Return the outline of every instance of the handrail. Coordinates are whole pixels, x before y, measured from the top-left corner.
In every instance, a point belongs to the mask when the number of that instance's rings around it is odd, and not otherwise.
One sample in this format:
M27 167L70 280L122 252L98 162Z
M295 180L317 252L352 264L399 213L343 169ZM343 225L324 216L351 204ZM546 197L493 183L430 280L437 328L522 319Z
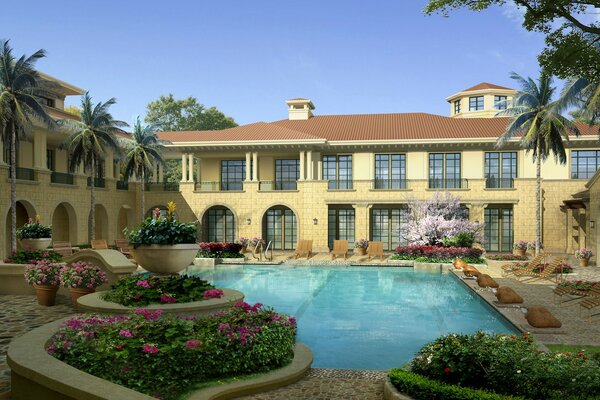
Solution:
M265 259L272 262L273 260L273 256L272 241L269 241L266 248L264 252L265 256ZM270 250L270 257L267 255Z
M260 261L262 261L262 243L259 244L254 247L252 255L254 259L256 259ZM259 257L256 256L257 250L259 250Z

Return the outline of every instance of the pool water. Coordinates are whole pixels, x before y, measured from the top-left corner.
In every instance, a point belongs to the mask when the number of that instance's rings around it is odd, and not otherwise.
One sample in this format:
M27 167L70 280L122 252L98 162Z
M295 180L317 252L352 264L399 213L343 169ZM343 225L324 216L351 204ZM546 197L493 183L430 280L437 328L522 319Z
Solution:
M424 344L446 333L471 333L481 330L491 333L516 333L515 329L467 288L455 277L448 274L415 271L410 268L283 266L230 266L220 265L216 268L194 273L218 287L232 288L243 292L247 303L259 302L273 307L277 311L295 316L298 321L298 340L309 346L314 355L313 367L326 368L383 370L401 366L410 360Z

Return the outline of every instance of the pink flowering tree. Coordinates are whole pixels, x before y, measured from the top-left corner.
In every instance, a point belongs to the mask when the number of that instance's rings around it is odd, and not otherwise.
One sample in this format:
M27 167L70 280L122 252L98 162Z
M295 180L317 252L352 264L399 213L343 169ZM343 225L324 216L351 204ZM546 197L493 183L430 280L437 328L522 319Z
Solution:
M480 242L482 238L482 224L470 221L467 217L464 207L460 203L460 197L454 196L447 192L443 194L436 192L431 199L425 201L419 200L410 200L409 205L408 222L402 229L401 234L409 244L418 245L442 245L445 238L450 239L459 235L465 235L472 236L475 242Z

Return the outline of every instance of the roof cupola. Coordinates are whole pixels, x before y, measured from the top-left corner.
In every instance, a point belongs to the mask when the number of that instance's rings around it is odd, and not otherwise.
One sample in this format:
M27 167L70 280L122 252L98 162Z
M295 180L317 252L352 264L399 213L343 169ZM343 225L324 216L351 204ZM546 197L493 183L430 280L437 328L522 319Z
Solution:
M300 98L288 100L286 102L288 106L288 120L307 120L313 116L312 110L316 109L314 105L310 99Z

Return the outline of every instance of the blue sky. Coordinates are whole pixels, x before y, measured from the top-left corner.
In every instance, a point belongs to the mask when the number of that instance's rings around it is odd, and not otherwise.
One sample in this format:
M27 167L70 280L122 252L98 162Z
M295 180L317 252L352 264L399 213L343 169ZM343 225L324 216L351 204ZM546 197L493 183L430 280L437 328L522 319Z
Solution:
M45 48L49 56L38 64L40 70L88 90L96 101L117 97L113 112L116 118L131 122L137 114L143 115L147 103L162 94L173 93L176 97L195 96L203 104L217 107L241 124L287 118L285 99L303 97L311 98L316 106L315 114L382 113L393 112L426 112L447 115L449 110L445 97L482 81L513 87L509 74L513 70L523 75L538 76L536 56L543 47L543 36L526 31L521 27L518 12L510 8L488 10L481 13L459 11L446 18L438 15L426 16L420 11L427 1L405 0L359 1L355 0L255 1L180 1L104 0L99 1L32 1L11 3L12 13L0 13L0 38L10 39L17 55ZM27 26L20 17L27 15ZM78 103L78 98L72 98L69 103Z

